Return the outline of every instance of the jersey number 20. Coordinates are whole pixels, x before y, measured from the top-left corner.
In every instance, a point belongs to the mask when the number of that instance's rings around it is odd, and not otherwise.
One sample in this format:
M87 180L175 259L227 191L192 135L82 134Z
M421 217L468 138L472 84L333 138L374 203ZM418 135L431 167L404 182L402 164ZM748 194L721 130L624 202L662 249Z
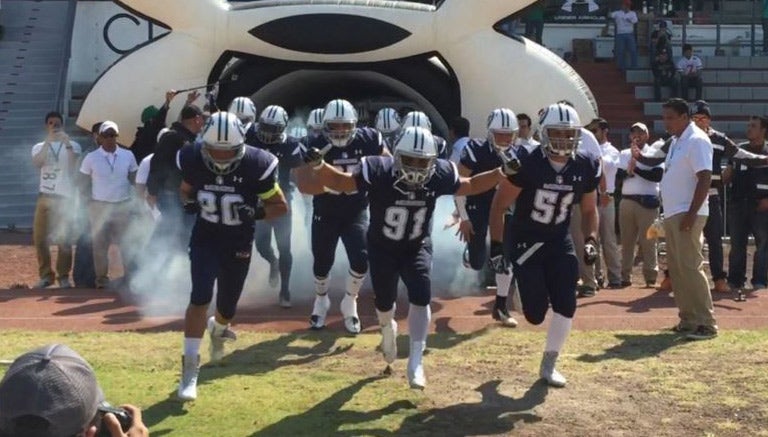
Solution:
M537 189L534 200L534 207L531 213L531 218L535 221L544 224L558 224L562 223L566 220L569 213L569 208L573 201L574 197L574 193L567 193L558 203L559 192L541 189ZM557 217L554 216L557 211Z
M221 223L228 226L237 226L243 224L234 208L239 204L243 204L244 200L240 194L224 194L218 203L215 193L200 190L197 196L200 207L200 217L211 223Z
M392 240L399 241L404 238L409 220L411 217L411 213L407 208L400 206L391 206L385 211L383 235ZM410 240L414 240L418 238L422 235L427 213L427 207L422 207L414 212L412 216L413 220L413 225L412 230L408 238Z

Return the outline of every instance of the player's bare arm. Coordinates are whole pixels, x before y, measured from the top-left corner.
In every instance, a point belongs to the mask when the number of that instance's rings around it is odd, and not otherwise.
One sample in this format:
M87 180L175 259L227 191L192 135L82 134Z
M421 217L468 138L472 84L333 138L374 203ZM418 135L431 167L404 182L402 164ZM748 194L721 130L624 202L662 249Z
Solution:
M325 193L325 187L317 181L309 164L292 169L291 171L297 187L301 193L309 195L319 195Z
M456 235L459 235L459 240L469 242L474 231L466 209L466 196L457 196L455 199L456 208L461 220ZM471 170L462 164L458 163L457 168L460 176L467 178L471 176Z
M277 183L275 183L275 187L270 192L258 195L262 201L264 210L264 219L267 220L273 219L281 216L287 214L289 207L282 191L279 187Z
M580 204L582 217L582 230L583 234L587 240L591 238L597 240L599 221L597 206L597 194L595 190L588 193L584 193Z
M355 179L351 173L342 172L330 165L324 162L323 161L319 167L313 167L312 169L316 181L321 185L335 191L349 193L357 191L357 187Z
M521 188L513 184L504 178L499 184L491 205L489 221L489 231L491 241L501 242L503 238L504 220L504 216L509 207L514 204L522 190Z
M506 177L499 167L476 175L470 178L460 177L460 185L458 190L456 191L455 196L467 196L479 194L490 190L496 186L498 183Z

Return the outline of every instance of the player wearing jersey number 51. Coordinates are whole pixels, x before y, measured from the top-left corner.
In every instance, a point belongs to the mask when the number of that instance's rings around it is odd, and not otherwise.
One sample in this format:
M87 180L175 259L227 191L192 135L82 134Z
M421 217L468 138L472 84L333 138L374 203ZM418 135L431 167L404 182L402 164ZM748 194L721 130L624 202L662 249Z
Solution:
M596 189L600 182L601 170L598 157L590 157L577 150L581 137L581 123L575 109L563 104L553 104L541 112L540 123L542 145L520 160L521 171L500 184L492 203L490 220L491 262L495 264L504 262L504 253L508 254L516 278L525 317L531 323L537 325L543 323L550 304L553 310L539 375L552 386L563 387L567 381L555 368L556 361L569 333L576 308L575 290L578 277L577 256L583 256L585 264L592 265L596 261L598 222ZM585 237L583 254L575 252L569 227L573 205L578 205L581 215L582 232ZM512 218L505 219L506 210L514 203L515 209Z
M237 306L249 268L256 220L273 219L287 213L288 207L276 179L277 158L268 152L244 144L245 129L236 115L225 112L212 114L203 132L202 145L187 145L182 148L179 155L182 173L181 196L185 211L197 215L189 246L192 281L190 302L185 315L184 349L181 379L177 396L182 400L194 400L197 395L196 387L200 361L199 350L206 324L207 309L212 299L214 281L217 285L216 314L207 320L210 339L210 362L219 362L224 356L224 342L236 340L236 336L229 326L229 322L234 318Z
M487 191L495 186L504 175L498 168L467 178L460 177L455 165L449 161L437 158L437 151L432 134L424 128L410 127L405 129L395 144L394 156L367 156L362 159L360 168L353 173L345 173L324 162L319 150L310 148L305 158L313 170L312 176L316 183L341 192L366 192L370 202L371 221L367 234L372 285L374 289L376 310L382 334L382 351L388 366L397 356L396 344L397 326L394 317L398 280L402 279L408 291L410 348L407 373L410 387L423 388L426 383L422 362L430 319L432 246L430 237L436 198L442 195L472 195Z

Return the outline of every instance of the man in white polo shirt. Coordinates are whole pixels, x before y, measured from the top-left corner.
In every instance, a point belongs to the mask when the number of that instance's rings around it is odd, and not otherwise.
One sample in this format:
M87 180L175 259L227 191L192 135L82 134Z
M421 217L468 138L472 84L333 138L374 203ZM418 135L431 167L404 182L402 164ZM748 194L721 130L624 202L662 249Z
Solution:
M89 176L91 185L91 200L89 206L89 215L91 220L96 288L105 288L109 286L108 265L108 249L111 242L120 245L122 262L127 274L130 259L126 244L121 241L128 226L133 206L132 199L133 185L138 167L133 154L128 150L118 147L117 140L119 133L117 124L111 121L104 121L99 130L99 136L101 147L88 154L83 160L80 170L83 174Z
M673 329L677 332L688 332L687 338L693 340L709 339L718 335L708 281L703 271L702 234L709 212L707 199L711 181L713 149L709 137L690 120L688 105L684 99L672 98L663 105L663 119L666 131L674 137L666 158L664 175L661 182L661 192L665 216L664 227L667 246L667 259L671 278L675 288L674 298L679 309L680 323Z
M34 145L32 149L33 164L40 169L39 196L36 205L33 226L33 239L38 262L40 280L33 288L44 288L53 284L57 274L60 288L71 288L69 277L73 259L72 242L72 220L75 211L73 205L74 194L73 175L76 169L76 163L81 151L80 145L72 140L64 133L62 116L57 112L49 112L45 118L48 134L45 140ZM52 269L49 244L58 245L58 253L55 273Z
M659 183L663 176L664 161L652 166L637 161L632 155L632 149L625 149L620 154L619 177L623 179L619 212L619 219L622 253L621 287L632 286L631 277L633 267L635 247L639 246L643 264L642 271L646 287L654 287L658 275L657 240L647 238L646 231L658 217L660 204L659 193ZM645 123L633 123L630 129L630 138L633 149L637 149L639 153L651 154L659 144L648 146L649 132Z

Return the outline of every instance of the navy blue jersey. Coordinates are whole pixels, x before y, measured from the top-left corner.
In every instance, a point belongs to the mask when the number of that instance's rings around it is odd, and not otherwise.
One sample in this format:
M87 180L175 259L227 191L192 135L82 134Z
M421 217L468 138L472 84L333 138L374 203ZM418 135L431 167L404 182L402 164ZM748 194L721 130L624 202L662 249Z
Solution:
M459 163L471 171L470 177L500 167L503 163L496 150L487 140L471 139L467 144L462 151ZM474 196L467 196L467 201L471 203L486 202L490 204L496 191L495 187L485 192Z
M512 222L515 236L526 240L547 241L564 237L568 234L572 205L579 203L583 194L594 191L599 184L601 173L599 161L578 153L559 172L553 168L543 149L539 148L520 158L521 168L519 172L510 178L510 182L522 189L516 201Z
M433 137L437 151L439 159L448 159L448 150L447 143L445 139L437 135L433 135Z
M274 195L278 190L276 179L277 158L268 152L249 146L245 146L245 153L238 167L230 173L220 176L210 171L203 160L200 146L185 146L181 151L179 157L183 180L194 188L201 210L197 218L193 232L193 239L211 237L240 243L252 240L254 231L254 223L242 223L235 208L244 203L256 208L259 198L268 198Z
M291 169L298 167L303 165L303 144L297 139L293 137L287 136L285 142L274 144L265 144L254 136L247 144L254 147L265 150L277 157L279 161L277 178L281 189L289 201L291 193Z
M345 147L330 147L324 157L325 162L346 173L353 173L359 169L362 157L381 155L384 150L384 143L381 134L373 128L357 128L353 140ZM313 207L315 212L325 215L332 215L345 214L349 211L367 208L368 201L364 192L346 193L340 193L330 190L326 193L314 196ZM321 150L325 149L328 144L327 140L322 136L313 140L307 147L314 147Z
M459 189L459 176L455 165L449 161L437 159L435 172L424 187L416 191L411 191L396 183L397 177L394 167L394 157L368 157L363 160L360 169L355 174L358 190L367 193L370 200L370 224L368 230L368 240L376 243L393 245L399 248L420 246L422 240L431 234L432 218L437 197L444 195L452 195Z

